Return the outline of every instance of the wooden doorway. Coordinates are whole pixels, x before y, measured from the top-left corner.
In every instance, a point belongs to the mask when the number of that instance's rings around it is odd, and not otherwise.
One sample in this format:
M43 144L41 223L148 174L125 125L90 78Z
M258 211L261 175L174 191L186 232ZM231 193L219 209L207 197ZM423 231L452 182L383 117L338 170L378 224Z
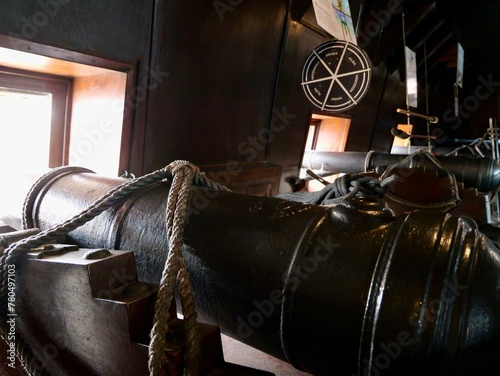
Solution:
M350 127L351 117L339 115L334 116L318 114L313 113L309 123L309 130L305 150L308 151L312 150L319 151L344 152ZM317 191L323 188L324 184L316 180L312 180L303 171L302 176L308 180L306 187L307 191ZM325 181L331 182L335 179L337 175L324 176ZM321 176L327 171L321 169L313 172ZM308 165L307 161L304 161L304 165Z

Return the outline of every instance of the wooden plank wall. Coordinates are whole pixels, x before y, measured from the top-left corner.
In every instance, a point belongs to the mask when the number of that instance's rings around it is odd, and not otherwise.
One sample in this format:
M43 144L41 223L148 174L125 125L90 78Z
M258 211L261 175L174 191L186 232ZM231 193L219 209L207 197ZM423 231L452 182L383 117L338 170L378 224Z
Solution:
M225 2L162 0L154 2L142 0L60 2L51 12L32 1L21 0L3 5L0 14L0 33L54 46L133 64L137 69L133 128L129 170L139 175L163 166L175 159L187 159L196 164L219 165L233 160L242 165L269 162L283 167L281 191L289 190L285 178L297 174L312 108L302 93L300 75L304 61L314 47L328 39L290 19L288 14L289 0ZM351 130L347 143L347 150L389 149L391 139L384 134L391 130L392 122L393 101L401 99L391 91L401 85L396 74L388 77L383 66L375 68L370 91L361 104L348 113L352 116ZM372 137L377 127L383 129L384 135Z
M71 2L64 0L49 2L59 4L51 9L29 0L5 1L0 9L0 33L54 46L132 64L136 68L135 89L128 106L134 117L129 170L137 175L159 168L176 159L186 159L198 165L223 165L231 161L244 166L265 163L281 166L283 170L279 191L290 191L287 179L298 174L308 127L308 121L313 109L303 94L300 79L303 63L314 47L328 40L325 36L291 19L289 8L291 0L202 1L162 0L83 0ZM358 151L389 151L392 143L390 129L405 119L395 112L396 108L404 106L404 83L399 71L389 71L382 60L374 69L370 89L360 104L347 112L353 118L345 150ZM368 46L369 56L377 53L377 41L375 37ZM357 16L360 2L353 2L352 13Z
M165 162L177 159L187 159L196 164L218 164L234 161L245 164L265 161L266 143L261 141L260 134L268 129L271 116L286 12L286 3L280 0L215 1L202 1L190 2L177 0L166 2L163 28L159 32L160 41L153 54L158 56L160 71L164 78L151 97L148 108L148 120L146 130L146 150L144 156L144 170L150 170L163 166Z
M306 139L309 119L313 111L318 111L306 98L300 85L302 68L311 50L330 39L298 22L290 20L287 28L282 62L276 94L275 109L288 114L283 131L275 132L273 139L268 151L268 161L283 165L283 172L280 188L282 192L292 189L287 181L298 174L298 166L300 166ZM389 151L392 144L392 137L389 130L396 124L396 108L403 106L405 102L404 91L404 84L400 79L399 72L389 73L383 62L373 68L371 84L367 94L357 106L343 113L352 117L351 125L346 147L346 151L366 151L372 149L380 151Z

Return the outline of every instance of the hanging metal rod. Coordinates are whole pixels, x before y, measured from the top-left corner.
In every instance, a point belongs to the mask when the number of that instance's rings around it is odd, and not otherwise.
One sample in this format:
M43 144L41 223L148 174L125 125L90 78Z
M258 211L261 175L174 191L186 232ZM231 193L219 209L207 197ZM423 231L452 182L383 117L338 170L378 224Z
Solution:
M412 117L410 116L422 118L428 121L433 124L438 123L439 119L435 116L429 116L417 113L411 111L398 108L397 111L399 113L404 114L410 117Z

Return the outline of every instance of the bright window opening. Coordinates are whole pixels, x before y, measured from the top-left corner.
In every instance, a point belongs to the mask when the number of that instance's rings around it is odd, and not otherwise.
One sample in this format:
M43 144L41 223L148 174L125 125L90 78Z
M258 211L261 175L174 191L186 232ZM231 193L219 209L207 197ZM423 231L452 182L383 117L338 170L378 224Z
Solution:
M2 156L0 160L0 171L8 173L18 171L45 171L49 165L52 99L52 95L48 93L15 91L0 87L0 140L2 140Z
M131 122L131 109L125 106L126 91L132 89L133 67L127 64L19 40L16 45L26 50L12 50L6 46L11 38L4 38L0 35L0 108L0 134L2 141L3 157L0 166L1 170L14 169L21 172L64 165L75 165L88 168L101 175L116 176L128 168ZM52 88L44 90L45 86Z

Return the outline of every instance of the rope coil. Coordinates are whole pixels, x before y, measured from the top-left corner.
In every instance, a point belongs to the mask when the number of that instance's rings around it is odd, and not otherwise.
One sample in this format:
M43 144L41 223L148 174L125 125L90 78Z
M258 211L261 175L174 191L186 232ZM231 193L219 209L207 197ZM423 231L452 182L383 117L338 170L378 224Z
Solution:
M200 336L197 322L194 296L182 252L185 219L188 207L188 200L191 187L195 185L228 192L227 188L209 179L197 167L186 161L175 161L164 168L138 178L126 182L110 190L82 212L55 226L11 245L0 257L0 311L0 334L5 341L9 328L7 322L7 303L8 291L7 286L9 265L16 263L33 248L53 241L83 225L132 193L145 187L173 178L167 201L166 212L166 223L169 239L169 252L160 283L155 309L155 314L149 349L149 370L151 375L158 376L163 375L167 357L164 350L167 344L166 334L168 330L169 309L173 296L173 286L178 284L185 324L187 341L185 357L185 375L193 376L197 374L198 360L200 349ZM26 372L34 376L44 376L49 374L46 369L40 370L34 365L36 358L29 346L19 335L16 339L16 354ZM52 171L40 178L31 190L23 210L28 214L23 216L23 225L28 227L35 194L43 182L53 179L56 173Z
M367 176L363 174L345 174L334 180L334 182L326 186L322 190L315 192L301 192L280 194L275 197L292 201L312 204L325 205L336 205L346 199L356 196L367 196L380 198L387 194L389 187L398 177L394 175L382 178L378 178L374 176Z

